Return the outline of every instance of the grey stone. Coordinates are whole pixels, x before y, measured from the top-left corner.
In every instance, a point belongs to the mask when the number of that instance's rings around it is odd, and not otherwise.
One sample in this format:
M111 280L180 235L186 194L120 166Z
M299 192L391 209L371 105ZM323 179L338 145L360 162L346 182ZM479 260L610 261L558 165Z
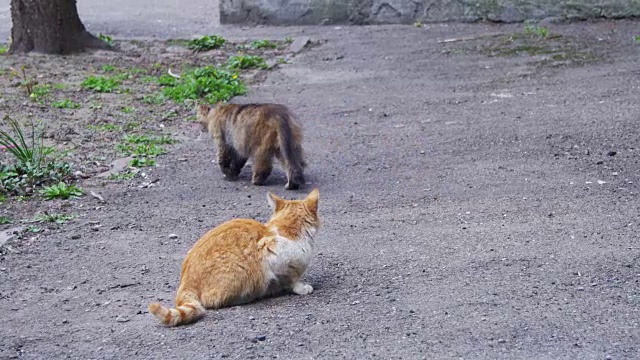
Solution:
M97 177L103 178L111 176L111 175L120 173L123 170L127 168L129 163L133 160L133 157L123 157L125 158L120 158L115 160L111 163L111 167L110 170L104 172L97 175Z
M16 237L17 236L16 234L20 232L25 228L23 227L15 227L2 231L0 231L0 247L4 246L8 241Z
M291 44L289 48L289 51L293 53L298 53L303 50L304 47L310 42L310 38L305 36L301 36L301 37L294 38L296 39Z

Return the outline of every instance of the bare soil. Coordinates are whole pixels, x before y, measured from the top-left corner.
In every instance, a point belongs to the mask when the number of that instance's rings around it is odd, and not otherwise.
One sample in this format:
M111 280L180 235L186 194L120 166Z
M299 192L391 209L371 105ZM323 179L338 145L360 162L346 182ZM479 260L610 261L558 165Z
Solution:
M637 20L549 24L553 37L544 39L522 34L522 25L434 24L419 28L407 26L256 28L221 28L221 34L233 40L309 36L319 44L292 58L290 62L255 77L247 95L232 100L238 102L274 101L290 106L304 125L309 166L307 187L297 192L284 191L285 175L278 169L264 188L250 185L250 165L237 182L226 182L215 165L213 143L190 124L194 109L177 104L146 104L141 100L156 89L141 78L192 65L214 62L233 51L195 55L162 41L121 41L123 53L98 53L58 58L40 56L0 57L2 69L25 65L39 81L67 85L51 94L83 103L78 110L58 110L27 99L8 71L1 77L3 92L0 111L21 119L42 119L51 144L72 149L71 160L89 179L76 179L80 185L105 197L105 204L90 196L68 201L9 200L1 210L19 222L47 209L77 216L63 225L38 224L46 230L10 240L0 258L0 358L270 358L429 359L452 358L493 359L632 359L640 357L640 252L637 228L640 224L640 101L640 45L632 39L640 28ZM318 254L306 277L317 291L307 296L284 296L211 312L195 325L169 329L161 326L145 311L149 301L171 303L178 281L180 264L187 250L205 230L233 217L268 219L267 190L292 199L316 186L320 188L323 226L317 240ZM118 155L113 144L129 133L168 134L180 141L159 157L157 166L143 169L131 181L95 178ZM95 94L77 87L89 73L101 73L103 64L143 70L126 81L122 93ZM87 125L123 125L122 132L91 131ZM287 57L285 48L265 57Z

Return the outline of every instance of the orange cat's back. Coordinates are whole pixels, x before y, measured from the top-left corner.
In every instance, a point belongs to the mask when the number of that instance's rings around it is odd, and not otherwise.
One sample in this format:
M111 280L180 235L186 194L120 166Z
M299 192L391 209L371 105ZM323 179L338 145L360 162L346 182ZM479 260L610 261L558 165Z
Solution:
M266 286L263 280L262 253L258 246L259 241L270 233L268 229L262 224L254 220L246 219L235 219L224 223L206 233L196 243L187 255L183 264L181 280L181 286L183 290L217 289L216 293L205 292L199 294L204 304L215 307L227 302L238 303L247 302L254 299L230 299L222 294L236 294L247 287L255 292ZM218 296L220 300L213 299Z

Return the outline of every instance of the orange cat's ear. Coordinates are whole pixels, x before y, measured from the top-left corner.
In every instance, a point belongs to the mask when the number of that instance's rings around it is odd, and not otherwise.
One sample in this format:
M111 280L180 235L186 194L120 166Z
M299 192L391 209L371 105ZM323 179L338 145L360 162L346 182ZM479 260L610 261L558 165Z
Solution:
M310 211L315 214L317 213L319 197L319 190L316 188L311 191L311 192L304 201L306 205L309 210Z
M284 204L285 200L280 198L272 193L268 191L267 198L268 202L271 208L276 212L280 211L284 206Z

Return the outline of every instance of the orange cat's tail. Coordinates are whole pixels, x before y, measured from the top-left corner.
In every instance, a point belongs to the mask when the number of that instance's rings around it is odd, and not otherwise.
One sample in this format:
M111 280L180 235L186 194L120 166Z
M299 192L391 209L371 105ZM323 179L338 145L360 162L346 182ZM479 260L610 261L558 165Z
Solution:
M187 324L194 322L202 318L205 312L204 308L198 299L194 297L190 297L184 301L178 306L175 308L167 308L158 303L153 303L149 304L148 309L162 324L169 326L175 326Z

